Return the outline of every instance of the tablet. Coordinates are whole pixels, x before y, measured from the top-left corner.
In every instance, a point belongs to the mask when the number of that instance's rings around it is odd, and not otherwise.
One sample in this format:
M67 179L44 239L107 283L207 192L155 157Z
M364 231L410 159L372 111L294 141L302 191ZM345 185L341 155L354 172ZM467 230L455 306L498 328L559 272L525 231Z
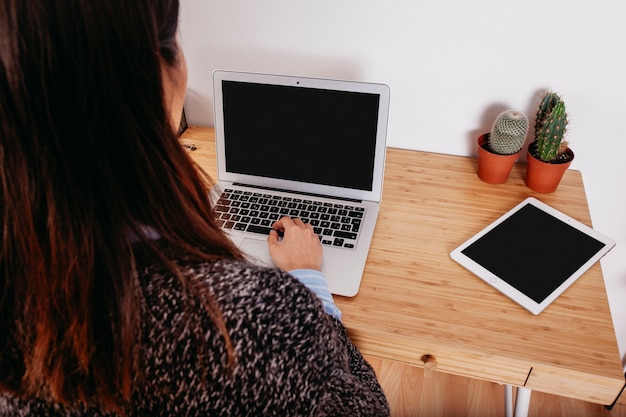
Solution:
M614 241L563 213L530 196L484 229L451 252L451 258L534 314L540 313L615 245Z

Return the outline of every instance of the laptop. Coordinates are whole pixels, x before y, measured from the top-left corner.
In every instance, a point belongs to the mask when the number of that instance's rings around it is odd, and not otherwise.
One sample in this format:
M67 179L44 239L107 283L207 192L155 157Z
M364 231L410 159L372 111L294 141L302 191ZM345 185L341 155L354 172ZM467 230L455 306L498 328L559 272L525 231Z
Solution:
M218 177L215 208L221 225L249 259L259 264L273 266L266 240L273 222L284 216L299 218L312 225L323 246L323 272L333 294L351 297L358 292L378 215L382 192L390 95L389 87L382 84L217 70L213 73L216 142Z

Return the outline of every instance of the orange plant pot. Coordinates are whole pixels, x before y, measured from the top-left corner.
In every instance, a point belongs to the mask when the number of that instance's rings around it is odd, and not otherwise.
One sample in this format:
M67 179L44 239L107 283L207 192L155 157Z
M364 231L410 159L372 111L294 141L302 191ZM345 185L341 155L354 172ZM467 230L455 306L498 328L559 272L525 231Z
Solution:
M527 186L534 191L542 193L550 193L556 190L565 172L569 167L574 157L574 153L568 148L567 152L571 155L571 159L567 162L563 163L548 163L535 158L529 150L527 153L527 169L525 181Z
M492 184L501 184L507 181L513 165L518 158L521 151L511 155L503 155L494 153L486 149L485 146L488 140L489 133L481 135L478 139L478 169L477 173L479 178L483 181Z

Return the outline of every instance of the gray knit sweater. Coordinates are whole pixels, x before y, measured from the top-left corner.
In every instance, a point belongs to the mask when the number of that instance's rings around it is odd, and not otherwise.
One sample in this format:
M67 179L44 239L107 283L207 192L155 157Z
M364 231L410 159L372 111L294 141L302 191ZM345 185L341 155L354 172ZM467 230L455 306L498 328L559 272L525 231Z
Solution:
M208 287L215 296L229 330L236 354L236 365L229 375L224 340L206 315L197 297L185 292L177 279L157 265L143 263L139 269L142 292L141 325L142 329L140 364L146 376L134 383L133 402L127 413L132 416L389 416L388 405L374 372L350 341L343 325L324 312L316 296L290 275L275 269L262 268L238 261L222 261L215 263L180 263L183 273L197 283ZM65 409L36 399L20 400L0 393L0 416L105 416L97 407Z

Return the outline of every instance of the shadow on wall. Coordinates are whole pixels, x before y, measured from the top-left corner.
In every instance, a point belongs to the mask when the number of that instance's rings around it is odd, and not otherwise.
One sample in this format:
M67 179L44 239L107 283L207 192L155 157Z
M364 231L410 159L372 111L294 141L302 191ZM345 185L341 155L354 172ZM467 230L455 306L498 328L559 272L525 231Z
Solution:
M470 145L471 153L472 157L477 157L477 141L479 136L485 133L489 133L497 116L502 112L513 107L503 103L496 103L486 108L482 115L481 119L479 123L480 127L472 130L468 132L468 141ZM547 89L537 89L525 109L515 109L525 113L529 121L529 129L526 142L524 143L520 157L518 162L526 162L526 151L527 147L534 139L534 129L536 118L536 113L537 107L543 95Z
M212 127L214 123L212 72L218 69L276 74L292 75L305 77L324 78L358 81L372 81L363 79L362 66L357 61L340 58L330 58L326 56L315 57L310 55L282 54L271 51L260 51L206 48L201 50L185 50L189 74L189 85L194 85L196 89L188 89L185 102L186 116L189 124Z

